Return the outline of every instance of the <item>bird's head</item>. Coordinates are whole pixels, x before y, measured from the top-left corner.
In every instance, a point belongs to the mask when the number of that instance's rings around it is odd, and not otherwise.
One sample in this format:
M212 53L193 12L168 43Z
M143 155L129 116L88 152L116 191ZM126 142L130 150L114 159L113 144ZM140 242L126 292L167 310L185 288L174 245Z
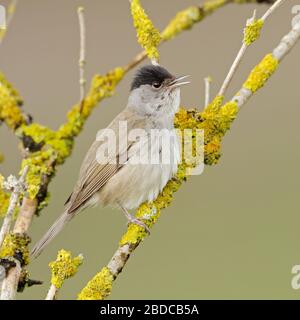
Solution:
M144 115L160 117L169 114L175 114L179 108L180 100L180 86L190 83L187 81L181 81L187 78L187 76L179 77L175 77L163 67L156 65L146 65L138 70L131 84L131 90L128 103L128 107L133 109L140 114Z

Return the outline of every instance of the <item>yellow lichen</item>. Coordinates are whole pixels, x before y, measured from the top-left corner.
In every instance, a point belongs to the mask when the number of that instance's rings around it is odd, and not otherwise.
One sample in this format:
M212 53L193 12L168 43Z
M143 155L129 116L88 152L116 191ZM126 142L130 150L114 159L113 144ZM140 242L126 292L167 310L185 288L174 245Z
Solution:
M237 116L238 110L238 106L236 102L229 102L222 106L223 96L217 96L214 100L202 113L194 109L188 110L181 108L175 118L175 127L181 130L188 129L203 129L205 138L204 153L204 158L205 164L211 165L217 163L220 157L221 142L222 138L229 129L231 124ZM152 203L143 203L138 209L136 213L136 217L143 221L150 229L159 217L162 209L168 207L172 201L174 193L178 190L180 186L188 177L188 170L195 167L197 163L184 160L179 166L176 176L170 180L163 190ZM130 224L127 229L120 242L120 246L127 244L135 245L144 239L147 233L143 227L135 224Z
M163 39L163 40L167 40L171 39L181 32L181 31L190 29L196 23L200 21L203 17L202 11L199 7L195 6L191 6L191 7L177 13L174 19L172 19L168 25L163 31L161 35Z
M0 189L0 217L4 217L6 214L9 204L10 195L1 188Z
M0 173L0 217L4 217L6 214L9 206L10 198L10 193L5 190L4 187L4 183L5 179ZM17 215L19 211L19 206L16 206L14 211L13 214L14 219Z
M159 32L154 26L152 22L147 15L141 5L139 0L131 0L131 11L133 19L134 27L136 28L137 36L138 41L145 50L147 54L150 59L154 59L158 61L159 57L157 48L161 40L161 37Z
M203 10L208 14L210 14L219 8L226 4L227 1L225 0L209 0L211 1L206 1L203 5Z
M4 258L13 257L19 260L20 261L22 266L28 265L29 263L29 251L28 246L30 242L30 238L26 235L16 234L10 233L6 235L6 236L0 250L0 258Z
M56 155L52 148L44 151L40 151L30 154L30 156L22 161L22 171L27 165L29 169L26 178L27 190L27 196L31 199L36 198L42 185L43 179L51 176L54 172L51 163L56 160Z
M161 210L167 207L171 204L173 198L173 194L177 191L182 183L186 179L186 175L181 173L185 170L184 165L181 165L176 176L170 180L159 195L156 200L151 203L143 203L138 209L136 213L136 217L143 221L146 225L150 228L155 224L160 215ZM120 245L131 244L133 245L138 243L145 238L147 234L144 228L138 225L134 224L130 224L126 232L123 236L120 242Z
M19 107L16 103L16 99L10 95L7 89L0 82L0 121L4 121L7 125L9 127L13 129L13 130L20 126L21 124L25 123L25 120Z
M4 217L6 214L8 208L10 196L9 193L4 190L4 186L3 186L5 179L0 173L0 217Z
M82 254L74 258L72 258L71 253L63 249L58 252L58 253L56 261L50 262L49 265L52 275L51 279L51 283L58 289L61 288L65 280L70 278L74 276L77 272L78 271L78 267L82 264L83 260Z
M258 90L263 87L266 82L276 70L278 66L278 60L274 58L272 54L267 54L263 59L258 65L254 68L246 81L243 86L254 93Z
M8 126L14 130L22 124L25 123L25 119L21 111L20 106L23 103L18 93L5 78L3 74L0 73L0 121L4 121Z
M94 77L91 87L84 101L82 111L79 105L75 105L68 114L67 121L56 132L50 129L37 123L33 123L29 125L21 125L16 132L19 137L23 140L24 147L31 151L27 158L22 161L22 170L25 166L29 166L29 171L26 177L26 182L28 186L27 191L28 197L32 199L38 198L38 209L40 210L47 205L49 195L45 190L44 185L48 183L50 179L55 173L55 165L62 164L71 153L73 147L74 139L80 132L83 128L85 121L99 101L112 95L118 82L124 77L124 69L120 68L116 68L104 75L98 75Z
M105 267L101 270L101 271L94 276L88 283L85 288L84 287L78 296L78 300L102 300L106 298L111 293L113 280L114 280L113 276L109 268Z
M19 93L18 92L12 85L5 77L3 73L0 72L0 84L6 88L7 92L11 97L15 98L17 105L22 105L23 103L23 101Z
M206 110L208 110L216 112L221 106L224 100L224 96L217 95L213 100L207 107L206 105Z
M264 24L264 21L261 19L257 19L259 20L254 20L253 22L246 26L246 27L244 30L244 40L243 38L244 43L248 46L250 45L260 37L261 31Z

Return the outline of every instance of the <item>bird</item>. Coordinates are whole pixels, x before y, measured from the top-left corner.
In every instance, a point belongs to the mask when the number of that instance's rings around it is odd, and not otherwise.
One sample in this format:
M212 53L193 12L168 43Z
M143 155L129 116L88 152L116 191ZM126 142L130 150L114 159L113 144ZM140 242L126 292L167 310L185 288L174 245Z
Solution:
M132 81L127 105L112 121L107 128L100 130L82 162L77 181L70 196L66 202L62 213L42 238L36 243L31 252L31 256L35 258L39 256L43 250L63 228L73 218L80 212L87 208L95 205L116 207L123 211L129 223L140 225L149 233L149 229L146 224L132 215L129 211L136 209L144 202L152 202L158 195L176 172L181 159L181 145L177 135L168 146L170 157L169 161L162 162L164 147L163 138L174 129L174 117L180 106L180 87L191 82L183 80L189 76L176 77L165 68L159 65L145 65L136 72ZM126 124L126 134L122 133L119 124ZM105 143L109 135L116 139ZM158 155L159 161L150 161ZM136 139L128 139L131 134ZM103 151L105 144L109 150ZM160 135L152 134L159 131Z

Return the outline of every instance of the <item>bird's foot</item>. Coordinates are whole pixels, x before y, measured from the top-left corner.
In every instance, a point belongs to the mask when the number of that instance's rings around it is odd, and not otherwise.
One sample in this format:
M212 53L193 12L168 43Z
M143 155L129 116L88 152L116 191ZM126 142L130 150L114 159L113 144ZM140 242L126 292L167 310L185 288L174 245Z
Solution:
M135 224L144 228L147 233L150 234L150 230L148 226L142 221L140 219L136 218L129 213L128 210L121 205L119 204L120 207L124 213L126 217L128 222L127 225L131 224Z
M147 233L150 234L150 230L148 226L142 221L140 219L136 218L131 215L130 214L130 218L128 218L128 224L135 224L144 228Z

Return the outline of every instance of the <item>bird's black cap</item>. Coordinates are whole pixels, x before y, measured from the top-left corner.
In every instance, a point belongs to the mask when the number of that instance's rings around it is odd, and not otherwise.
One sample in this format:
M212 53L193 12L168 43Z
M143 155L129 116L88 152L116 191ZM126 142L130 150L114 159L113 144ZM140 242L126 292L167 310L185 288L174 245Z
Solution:
M148 65L146 65L138 70L135 76L131 85L131 90L138 88L142 85L152 84L155 82L161 83L167 79L174 79L174 76L169 73L166 69L160 66Z

